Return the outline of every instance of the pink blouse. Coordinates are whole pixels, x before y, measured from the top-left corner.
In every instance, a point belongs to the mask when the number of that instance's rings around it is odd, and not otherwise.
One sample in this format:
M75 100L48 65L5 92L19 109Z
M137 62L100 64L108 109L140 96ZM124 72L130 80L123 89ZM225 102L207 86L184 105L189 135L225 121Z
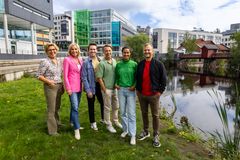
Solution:
M65 89L68 91L74 92L78 92L82 91L81 73L82 69L83 60L80 58L78 58L80 63L80 68L78 65L75 61L73 57L71 56L69 56L65 58L64 57L63 66L64 81Z

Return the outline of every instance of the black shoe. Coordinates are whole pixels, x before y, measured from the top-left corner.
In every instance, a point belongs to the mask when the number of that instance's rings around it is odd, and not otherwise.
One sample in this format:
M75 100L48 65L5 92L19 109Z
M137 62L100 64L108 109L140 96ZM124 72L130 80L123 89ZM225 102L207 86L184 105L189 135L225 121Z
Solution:
M138 139L139 140L143 140L147 138L148 137L150 137L150 133L148 131L147 133L144 131L143 131L139 134Z

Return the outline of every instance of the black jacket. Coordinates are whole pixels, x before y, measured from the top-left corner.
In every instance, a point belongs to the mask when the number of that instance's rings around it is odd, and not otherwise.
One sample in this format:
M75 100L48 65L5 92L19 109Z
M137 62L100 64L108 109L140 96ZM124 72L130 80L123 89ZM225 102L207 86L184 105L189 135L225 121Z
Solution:
M163 93L165 89L166 85L166 78L167 80L166 74L166 70L163 64L159 61L155 59L152 59L150 63L150 76L152 91L154 92L158 92ZM137 84L136 82L136 90L141 92L142 90L143 73L145 65L145 61L147 60L143 60L138 64L137 68L136 77Z

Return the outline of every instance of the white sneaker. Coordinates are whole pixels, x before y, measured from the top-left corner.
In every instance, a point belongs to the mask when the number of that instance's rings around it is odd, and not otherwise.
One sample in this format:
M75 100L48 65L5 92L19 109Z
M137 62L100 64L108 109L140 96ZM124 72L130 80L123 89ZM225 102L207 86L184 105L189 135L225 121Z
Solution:
M77 130L74 130L75 134L75 139L80 140L80 134L79 129L75 129Z
M119 123L118 121L114 123L115 125L121 129L122 129L122 127L121 123Z
M81 127L78 129L83 130L84 130L84 127Z
M96 131L98 130L96 122L92 123L91 124L91 128Z
M71 125L69 126L74 127L74 124L72 123L69 124ZM78 128L81 130L82 130L85 128L83 127Z
M125 138L127 135L129 133L124 131L120 136L123 138Z
M107 130L111 132L112 133L116 133L116 131L112 125L108 125L107 128Z
M132 136L130 142L131 145L136 145L136 137L134 136Z
M102 120L101 118L100 123L105 124L105 122L103 118Z

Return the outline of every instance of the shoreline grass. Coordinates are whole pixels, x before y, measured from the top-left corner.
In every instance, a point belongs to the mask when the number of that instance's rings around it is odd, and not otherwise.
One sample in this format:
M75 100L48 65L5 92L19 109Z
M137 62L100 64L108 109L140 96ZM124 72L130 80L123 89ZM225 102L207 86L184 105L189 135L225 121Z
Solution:
M60 135L56 137L48 136L47 134L46 119L46 107L45 98L43 94L43 90L42 83L33 78L23 78L23 79L15 81L0 83L0 159L32 159L36 160L47 159L61 160L82 159L95 159L126 160L145 159L168 160L176 160L180 159L187 160L191 159L202 160L208 159L207 155L199 144L188 142L177 135L160 132L160 140L163 145L159 148L152 147L152 137L142 141L137 141L136 147L129 144L130 137L124 139L119 136L123 132L118 128L116 134L109 133L104 125L99 123L100 119L100 108L98 102L95 108L96 120L98 125L99 131L94 131L90 129L90 125L88 117L88 111L86 97L85 93L82 94L81 102L79 110L79 117L81 125L85 129L80 131L81 133L81 140L78 141L74 139L73 130L69 124L69 99L65 92L62 98L62 102L60 114L61 120L65 126L62 126L59 131ZM142 123L139 106L137 104L137 134L142 130ZM152 131L151 122L150 124L150 131ZM195 151L193 147L197 148Z

